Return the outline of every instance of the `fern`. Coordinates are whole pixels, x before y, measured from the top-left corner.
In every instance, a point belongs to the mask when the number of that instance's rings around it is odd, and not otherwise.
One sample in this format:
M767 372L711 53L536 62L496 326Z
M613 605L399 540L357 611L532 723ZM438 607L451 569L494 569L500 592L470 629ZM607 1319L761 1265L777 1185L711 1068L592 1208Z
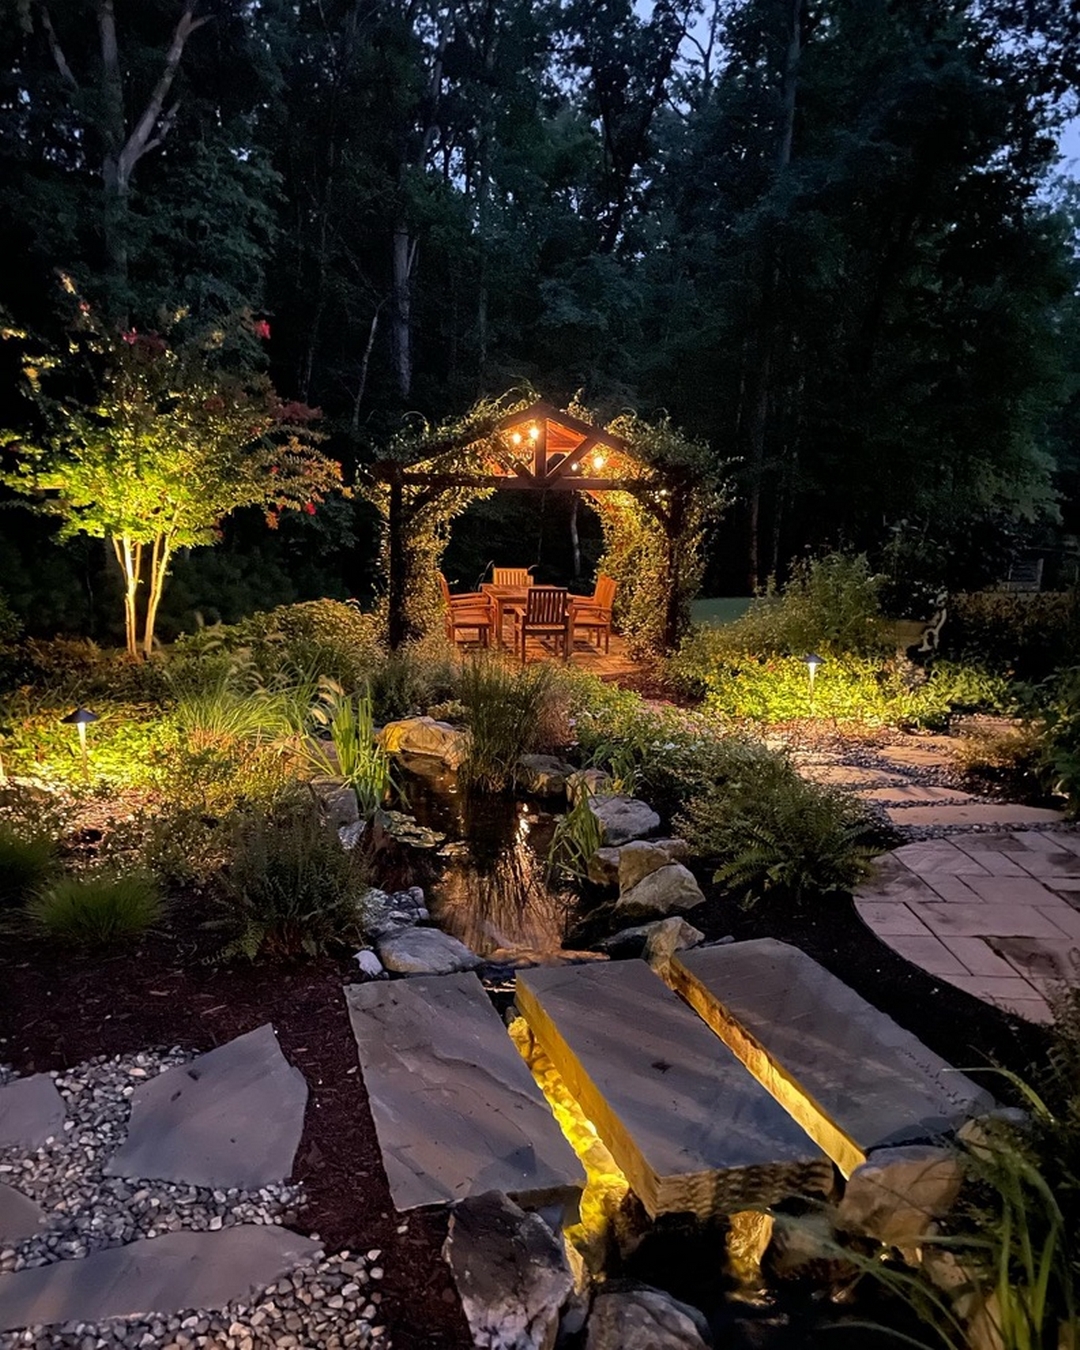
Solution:
M807 783L782 754L763 752L745 756L733 768L733 775L709 792L692 799L678 825L699 855L718 860L715 881L753 897L780 888L798 902L810 893L825 895L849 891L871 872L875 851L872 823L857 800L841 789Z

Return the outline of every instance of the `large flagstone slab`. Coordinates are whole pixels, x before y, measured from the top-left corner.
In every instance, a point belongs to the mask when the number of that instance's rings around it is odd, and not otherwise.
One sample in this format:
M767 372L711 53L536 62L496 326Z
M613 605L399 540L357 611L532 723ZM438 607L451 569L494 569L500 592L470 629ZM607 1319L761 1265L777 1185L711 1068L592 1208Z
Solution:
M47 1074L38 1074L19 1078L0 1088L0 1148L12 1147L33 1151L43 1146L47 1140L62 1134L66 1113L65 1106L52 1078Z
M934 1138L993 1106L992 1097L800 950L772 938L677 953L665 976L848 1175L872 1148Z
M773 1203L787 1196L825 1190L832 1184L832 1169L806 1134L751 1076L710 1030L641 960L580 967L518 971L516 1003L530 1028L649 1213L690 1212L703 1216L732 1213L751 1205Z
M46 1219L46 1215L34 1201L9 1185L0 1183L0 1244L20 1241L37 1233Z
M554 1203L576 1205L585 1181L583 1167L558 1127L544 1098L475 974L465 973L347 986L345 993L371 1109L393 1200L397 1210L444 1204L492 1191L501 1191L527 1209Z
M268 1023L189 1062L174 1068L139 1086L133 1095L127 1139L106 1166L106 1174L139 1179L157 1179L213 1188L255 1189L284 1181L289 1176L302 1131L308 1089L303 1074L285 1060L272 1027Z
M0 1276L0 1331L72 1321L90 1322L155 1313L166 1315L189 1309L214 1309L245 1298L316 1255L320 1244L274 1225L239 1225L214 1232L181 1231L92 1254L82 1259L62 1261Z

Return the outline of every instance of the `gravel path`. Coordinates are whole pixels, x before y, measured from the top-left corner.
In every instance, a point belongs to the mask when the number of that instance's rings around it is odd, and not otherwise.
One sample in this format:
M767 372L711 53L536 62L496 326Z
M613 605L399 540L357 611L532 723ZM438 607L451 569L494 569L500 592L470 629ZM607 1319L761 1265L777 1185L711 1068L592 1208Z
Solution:
M0 1248L0 1274L86 1256L92 1252L179 1230L214 1231L237 1224L283 1224L295 1228L303 1196L298 1186L267 1186L257 1191L211 1190L157 1181L135 1181L104 1175L104 1164L124 1138L131 1095L138 1083L194 1057L176 1050L92 1060L54 1077L69 1115L62 1135L31 1156L12 1149L0 1151L0 1179L26 1194L50 1216L40 1235ZM362 1253L340 1252L282 1278L247 1302L212 1311L193 1309L172 1315L117 1319L95 1325L80 1323L0 1333L0 1350L98 1350L113 1346L185 1350L189 1347L218 1347L222 1350L338 1350L389 1345L389 1336L380 1321L381 1251L374 1249ZM0 1085L15 1076L0 1065Z

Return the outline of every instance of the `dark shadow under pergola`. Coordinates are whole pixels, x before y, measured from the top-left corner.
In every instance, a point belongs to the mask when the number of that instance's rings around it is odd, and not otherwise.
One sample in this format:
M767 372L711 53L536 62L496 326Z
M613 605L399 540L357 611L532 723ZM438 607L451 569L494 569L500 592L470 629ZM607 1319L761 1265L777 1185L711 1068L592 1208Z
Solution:
M620 437L540 400L498 419L489 427L420 446L421 457L412 462L385 460L372 465L371 476L389 490L387 532L388 641L395 649L408 637L406 541L412 523L441 493L461 489L539 492L581 492L591 497L619 491L633 495L658 523L667 542L668 567L664 641L669 648L677 644L679 621L679 549L674 545L683 529L693 481L686 468L647 463Z

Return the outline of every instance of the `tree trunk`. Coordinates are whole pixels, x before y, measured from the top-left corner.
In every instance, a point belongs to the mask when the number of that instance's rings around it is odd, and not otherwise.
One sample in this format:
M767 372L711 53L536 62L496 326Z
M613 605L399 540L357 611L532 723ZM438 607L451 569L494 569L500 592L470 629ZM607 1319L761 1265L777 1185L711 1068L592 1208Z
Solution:
M124 602L126 647L129 655L138 658L137 626L137 595L141 566L141 544L133 545L129 536L111 539L116 558L124 579Z
M171 559L171 545L164 536L158 535L154 540L151 558L150 573L150 584L144 623L143 654L147 659L152 655L156 623L156 618Z
M391 335L392 357L398 392L403 400L410 396L412 373L410 276L414 245L405 222L400 220L394 227L392 243L392 289Z
M360 417L360 409L366 389L370 360L376 336L381 306L381 301L374 311L369 330L368 338L362 355L356 391L354 397L350 428L353 436L358 436Z

